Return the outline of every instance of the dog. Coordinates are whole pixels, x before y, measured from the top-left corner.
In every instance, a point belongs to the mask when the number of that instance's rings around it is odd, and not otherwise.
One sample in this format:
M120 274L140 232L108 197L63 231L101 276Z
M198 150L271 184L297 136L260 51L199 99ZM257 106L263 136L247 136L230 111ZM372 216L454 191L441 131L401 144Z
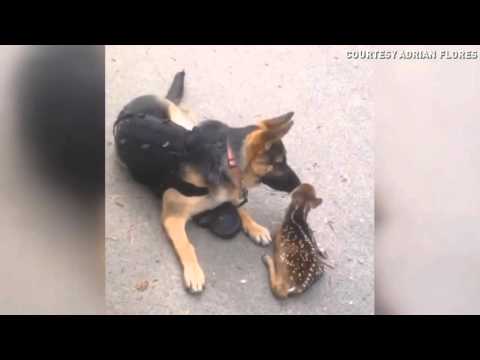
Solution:
M322 198L317 198L313 185L304 183L292 192L292 200L286 212L284 222L274 238L274 256L264 255L262 259L266 266L269 274L270 287L274 295L283 299L293 295L298 295L304 292L318 280L324 272L326 266L332 267L327 261L327 254L323 249L319 249L312 232L307 222L307 217L311 209L318 207L322 202Z
M139 181L159 191L162 199L161 223L172 243L183 269L183 277L186 289L193 293L201 293L205 285L205 275L199 263L195 249L188 237L185 228L188 221L194 216L215 208L225 203L240 204L245 198L246 191L262 183L276 190L290 192L300 184L298 177L287 163L286 150L281 140L293 126L293 112L261 121L257 124L236 128L216 120L206 120L194 126L189 120L190 112L179 105L183 97L185 72L176 73L165 100L152 96L143 96L132 101L122 110L114 126L116 147L122 161ZM245 209L237 208L243 230L259 245L267 245L272 241L269 230L255 222ZM168 137L161 129L167 129Z

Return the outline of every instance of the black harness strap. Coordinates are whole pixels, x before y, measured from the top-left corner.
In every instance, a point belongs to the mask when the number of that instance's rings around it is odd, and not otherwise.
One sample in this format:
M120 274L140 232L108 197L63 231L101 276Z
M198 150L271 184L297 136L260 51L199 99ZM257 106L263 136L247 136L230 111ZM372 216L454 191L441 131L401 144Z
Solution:
M203 196L208 195L209 191L208 187L199 187L185 181L179 177L174 176L168 183L159 184L160 188L166 190L169 188L173 188L180 192L183 195L188 197L195 196ZM113 135L116 139L118 127L123 121L137 117L144 118L150 117L150 115L142 113L130 113L124 110L123 110L118 117L113 126ZM183 146L183 151L176 151L168 149L163 150L173 156L174 161L179 163L187 157L186 146Z
M182 195L190 197L193 196L201 196L208 195L209 191L208 188L204 187L198 187L192 184L179 179L178 181L174 181L176 182L169 187L174 188L182 194Z

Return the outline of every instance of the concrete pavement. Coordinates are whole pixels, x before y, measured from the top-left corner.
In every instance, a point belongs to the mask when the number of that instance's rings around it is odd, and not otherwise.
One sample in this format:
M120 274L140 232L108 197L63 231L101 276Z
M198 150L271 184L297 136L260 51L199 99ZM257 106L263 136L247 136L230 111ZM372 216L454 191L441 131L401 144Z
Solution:
M113 314L374 314L374 180L373 109L368 83L372 70L368 63L352 62L346 58L347 47L307 46L108 46L106 52L106 294L108 311ZM186 70L186 91L183 103L201 116L221 120L233 126L244 126L262 118L293 111L295 124L284 140L288 153L288 160L303 181L313 183L325 203L310 214L310 223L321 246L325 247L336 267L302 296L281 302L274 298L269 289L266 270L260 258L272 248L260 248L242 234L231 240L219 240L191 223L187 228L207 278L207 289L199 296L191 296L183 288L181 269L173 250L160 225L160 203L143 188L134 182L118 162L114 149L111 129L118 113L125 104L136 96L147 94L165 95L174 74L182 69ZM247 207L258 222L272 230L279 225L289 201L288 196L262 186L251 191ZM140 283L146 281L149 286L144 290Z

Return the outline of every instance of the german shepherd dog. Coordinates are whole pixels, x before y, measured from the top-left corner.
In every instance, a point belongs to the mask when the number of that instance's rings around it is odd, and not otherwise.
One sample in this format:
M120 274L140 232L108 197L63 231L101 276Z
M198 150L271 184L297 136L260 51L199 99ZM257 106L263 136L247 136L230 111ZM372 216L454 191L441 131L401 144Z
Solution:
M241 203L246 190L262 183L280 191L290 192L300 184L298 177L287 164L286 151L281 139L288 133L293 124L291 112L278 117L261 121L256 125L234 128L215 120L206 120L193 127L189 121L189 112L180 107L184 86L184 71L176 74L165 100L151 96L144 96L133 100L122 110L114 126L116 147L120 158L136 179L160 191L162 199L161 222L173 245L182 266L185 285L188 291L200 293L205 287L205 276L197 258L196 252L186 233L186 224L194 216L218 207L227 202L237 205ZM245 209L237 208L243 229L249 237L259 245L267 245L272 241L269 230L255 222Z

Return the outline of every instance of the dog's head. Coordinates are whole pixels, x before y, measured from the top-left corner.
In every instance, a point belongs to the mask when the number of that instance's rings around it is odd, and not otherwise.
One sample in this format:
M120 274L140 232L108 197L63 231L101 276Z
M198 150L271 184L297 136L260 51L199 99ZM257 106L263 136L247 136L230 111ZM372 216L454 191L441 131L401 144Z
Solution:
M286 135L293 125L293 112L291 112L272 119L261 121L256 129L246 139L245 146L247 163L250 171L259 181L276 190L281 191L290 192L301 184L298 177L287 163L286 150L281 140Z

